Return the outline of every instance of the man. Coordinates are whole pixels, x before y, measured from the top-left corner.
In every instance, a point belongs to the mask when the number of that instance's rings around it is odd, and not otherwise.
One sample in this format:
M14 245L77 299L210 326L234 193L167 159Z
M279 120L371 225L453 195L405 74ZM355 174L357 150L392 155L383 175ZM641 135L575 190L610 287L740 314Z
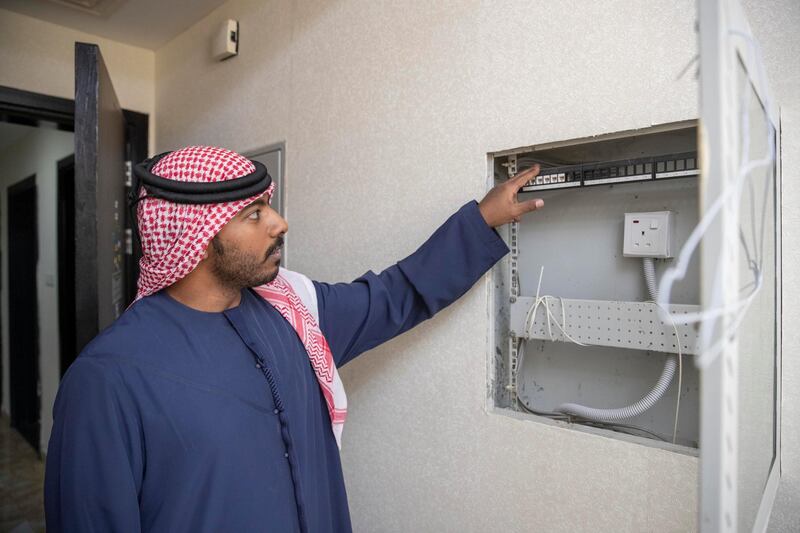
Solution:
M370 270L352 283L324 284L278 268L287 222L268 205L274 188L264 167L226 149L192 146L137 164L133 193L143 251L136 302L84 349L62 380L54 407L54 424L48 450L45 487L47 531L237 531L350 531L351 526L338 448L347 405L336 367L411 328L462 296L509 249L494 229L544 205L541 199L517 202L516 192L538 172L538 166L491 190L480 204L472 200L449 218L416 252L377 275Z

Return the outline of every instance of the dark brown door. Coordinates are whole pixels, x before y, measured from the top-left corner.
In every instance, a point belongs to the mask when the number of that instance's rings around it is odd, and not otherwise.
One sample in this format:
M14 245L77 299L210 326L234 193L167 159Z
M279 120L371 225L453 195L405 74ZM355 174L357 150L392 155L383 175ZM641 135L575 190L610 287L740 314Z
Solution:
M97 333L112 323L125 309L125 235L124 230L125 208L125 119L98 46L92 44L76 43L75 54L76 84L75 107L75 324L76 351L80 351Z

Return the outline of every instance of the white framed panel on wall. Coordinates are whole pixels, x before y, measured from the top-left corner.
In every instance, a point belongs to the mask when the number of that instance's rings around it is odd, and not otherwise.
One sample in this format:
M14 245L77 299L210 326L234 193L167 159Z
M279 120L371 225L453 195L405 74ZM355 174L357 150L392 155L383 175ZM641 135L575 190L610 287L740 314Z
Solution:
M699 1L701 84L701 225L706 230L702 242L701 284L703 316L700 332L701 354L696 360L701 372L701 418L700 531L765 531L780 476L781 277L780 123L777 104L770 96L761 55L738 0Z

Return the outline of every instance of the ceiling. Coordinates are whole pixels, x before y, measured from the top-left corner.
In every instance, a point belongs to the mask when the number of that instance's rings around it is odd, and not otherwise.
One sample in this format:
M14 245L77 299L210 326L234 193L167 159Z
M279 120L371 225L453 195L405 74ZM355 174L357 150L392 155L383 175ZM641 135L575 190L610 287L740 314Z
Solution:
M143 48L155 50L196 23L220 5L224 4L225 0L28 0L0 0L0 8L5 9L84 32Z

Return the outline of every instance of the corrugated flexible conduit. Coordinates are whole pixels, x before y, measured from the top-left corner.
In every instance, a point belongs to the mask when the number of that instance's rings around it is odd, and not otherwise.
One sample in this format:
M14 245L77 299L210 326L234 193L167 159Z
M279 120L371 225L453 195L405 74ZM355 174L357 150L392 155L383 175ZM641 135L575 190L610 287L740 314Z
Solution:
M563 404L556 409L557 412L573 415L592 420L603 421L613 421L631 418L643 413L655 405L667 391L674 377L677 364L677 355L670 355L666 360L661 374L653 389L637 402L631 405L619 408L595 408L573 403ZM653 301L657 301L657 288L654 262L652 258L643 258L643 265L644 276L650 296Z

